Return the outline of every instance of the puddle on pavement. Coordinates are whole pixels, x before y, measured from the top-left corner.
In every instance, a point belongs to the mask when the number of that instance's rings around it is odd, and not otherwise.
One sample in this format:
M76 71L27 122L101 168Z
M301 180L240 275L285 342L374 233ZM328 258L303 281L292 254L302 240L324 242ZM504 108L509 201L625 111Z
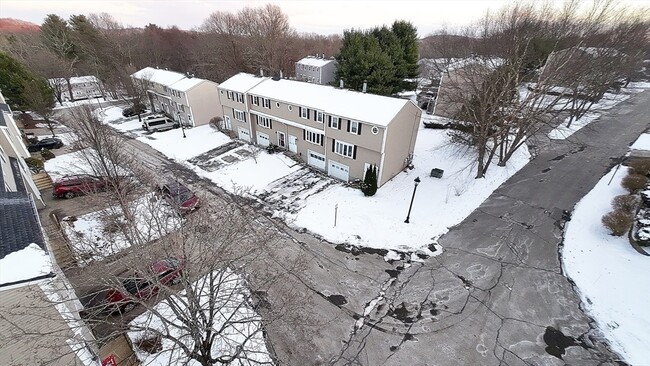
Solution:
M329 301L335 305L337 306L341 306L347 303L347 302L346 298L342 295L336 294L331 295L327 296L328 301Z

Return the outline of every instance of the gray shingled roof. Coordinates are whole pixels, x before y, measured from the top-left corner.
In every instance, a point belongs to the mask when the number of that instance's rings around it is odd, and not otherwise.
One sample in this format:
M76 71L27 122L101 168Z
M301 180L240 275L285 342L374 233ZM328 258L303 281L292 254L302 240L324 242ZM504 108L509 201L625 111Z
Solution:
M0 192L0 259L9 254L23 249L33 242L45 250L44 240L37 214L32 201L28 194L23 192Z
M7 120L6 122L7 117L4 112L0 112L0 126L7 127Z
M9 106L7 105L9 104L4 103L0 103L0 110L2 111L6 111L4 112L10 113L12 112Z

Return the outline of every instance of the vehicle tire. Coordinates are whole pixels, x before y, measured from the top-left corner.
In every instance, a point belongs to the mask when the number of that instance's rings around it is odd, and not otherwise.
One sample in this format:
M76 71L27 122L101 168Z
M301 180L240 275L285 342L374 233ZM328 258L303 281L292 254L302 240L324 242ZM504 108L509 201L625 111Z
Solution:
M126 304L120 309L120 313L122 314L125 314L133 310L136 306L136 304L132 302Z
M64 198L69 199L74 198L76 196L75 193L71 192L67 192L64 194Z
M152 132L150 133L157 133L158 131L158 129L152 129Z

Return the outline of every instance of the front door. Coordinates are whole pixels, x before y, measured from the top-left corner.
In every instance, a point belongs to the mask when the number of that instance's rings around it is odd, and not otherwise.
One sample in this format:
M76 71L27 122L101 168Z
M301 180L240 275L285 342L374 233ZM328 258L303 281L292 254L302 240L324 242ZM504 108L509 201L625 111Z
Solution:
M232 130L231 122L230 118L231 117L226 115L225 117L224 115L224 128L230 130Z
M297 153L297 137L295 136L289 135L288 144L289 142L289 150L294 153Z
M278 136L277 135L278 146L281 147L286 148L285 134L282 132L277 132Z

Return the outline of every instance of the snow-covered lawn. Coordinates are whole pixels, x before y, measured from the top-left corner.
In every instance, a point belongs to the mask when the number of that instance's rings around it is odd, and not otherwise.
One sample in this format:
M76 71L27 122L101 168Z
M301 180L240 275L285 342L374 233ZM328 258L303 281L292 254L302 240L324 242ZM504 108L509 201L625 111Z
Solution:
M289 215L288 219L294 226L303 227L332 241L378 248L405 250L424 249L446 232L448 228L459 223L475 209L501 184L525 165L531 158L525 146L516 152L506 167L498 167L494 162L485 179L473 179L476 173L473 156L466 151L466 147L452 144L446 131L420 128L418 134L413 163L416 169L398 175L379 189L374 197L365 197L360 190L338 185L332 186L320 193L307 198L303 208L295 215ZM405 223L416 176L423 181L418 185L409 223ZM443 179L428 177L432 168L444 169ZM335 210L338 205L337 226L334 227Z
M246 145L232 151L231 156L236 155L240 160L236 162L229 164L213 172L207 172L199 168L194 168L197 173L207 178L224 189L233 193L246 194L252 194L259 193L271 183L288 175L302 168L302 165L282 154L269 154L264 150L254 146ZM237 154L243 151L252 154L259 154L255 157Z
M249 296L243 279L228 269L212 274L213 280L209 280L210 274L192 283L193 293L199 294L198 309L189 309L185 306L188 302L185 290L170 299L158 303L153 310L143 313L130 322L131 331L126 333L134 346L135 354L143 365L178 365L199 366L198 362L189 359L179 345L168 339L161 339L161 349L153 354L137 347L144 340L151 339L158 332L176 339L191 350L194 346L194 342L189 332L205 324L198 312L202 312L206 319L213 319L212 328L214 339L211 350L212 357L233 355L241 349L240 357L235 359L229 365L240 366L257 364L272 365L272 361L267 350L263 336L261 319L246 303ZM218 283L218 288L210 289L210 283ZM179 320L179 316L183 316L186 320Z
M618 104L630 98L631 95L645 90L650 89L650 82L631 82L627 87L621 89L620 93L606 93L600 101L596 102L586 114L579 119L572 122L570 127L566 127L569 119L568 117L563 121L556 128L549 132L548 136L552 139L566 139L575 133L600 117L604 111L606 111L612 108ZM566 108L570 108L570 104L568 104Z
M614 177L610 185L607 184L616 170L609 171L597 184L576 206L571 219L566 228L562 258L567 275L575 281L586 309L596 321L600 329L618 352L632 365L647 365L650 360L650 350L647 345L650 338L650 312L648 308L650 301L650 257L639 254L630 245L627 236L619 237L610 236L601 223L602 216L611 211L611 200L618 195L627 194L620 184L626 172L622 168Z
M649 133L645 133L640 135L636 141L630 146L630 149L637 150L643 150L650 151L650 135Z
M119 223L124 221L121 209L117 206L77 217L64 217L61 223L78 262L84 264L91 260L98 260L130 247L131 243L120 229ZM129 237L137 237L144 242L149 242L167 234L179 227L181 220L171 207L162 199L153 194L149 194L131 203L130 208L134 213L137 233L131 232Z
M82 150L56 156L55 158L48 160L44 162L44 168L54 182L55 181L67 175L84 174L88 174L89 172L87 166L84 162L83 155L83 150Z
M113 99L97 98L92 98L88 99L78 100L73 102L69 101L65 101L61 103L56 102L56 107L55 105L54 109L60 109L74 107L82 105L90 105L95 104L98 108L101 103L105 103L109 101L113 101Z
M181 129L173 129L168 131L153 133L154 134L139 137L138 140L144 142L168 157L177 161L183 161L217 147L231 141L229 137L207 125L185 129L186 138L183 138L183 133Z

